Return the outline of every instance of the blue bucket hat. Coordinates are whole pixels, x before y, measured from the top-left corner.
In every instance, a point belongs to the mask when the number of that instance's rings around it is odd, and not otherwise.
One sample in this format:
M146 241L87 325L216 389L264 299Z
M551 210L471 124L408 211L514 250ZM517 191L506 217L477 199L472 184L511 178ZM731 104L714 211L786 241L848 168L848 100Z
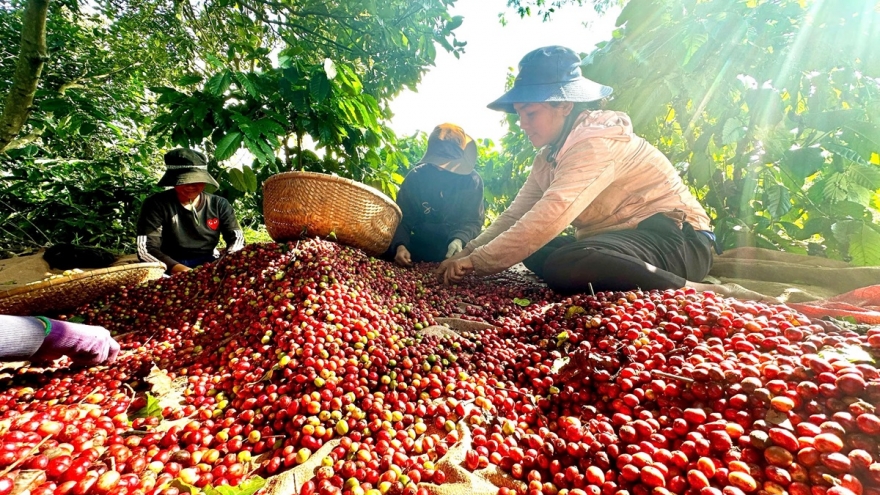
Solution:
M519 64L519 70L512 89L490 104L488 108L515 114L514 103L566 102L588 102L600 100L610 95L613 91L611 87L600 84L583 77L581 70L581 60L575 51L562 46L549 46L534 50L523 57Z

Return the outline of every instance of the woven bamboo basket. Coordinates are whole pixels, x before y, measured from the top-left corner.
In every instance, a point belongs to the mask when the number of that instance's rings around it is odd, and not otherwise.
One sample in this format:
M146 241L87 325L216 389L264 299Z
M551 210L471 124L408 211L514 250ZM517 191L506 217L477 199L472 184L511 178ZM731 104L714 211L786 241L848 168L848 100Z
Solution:
M380 255L388 249L402 214L396 203L376 189L352 180L320 173L295 171L277 174L268 178L263 185L263 214L269 235L276 241L284 241L314 236L334 238L337 242L359 248L374 256Z
M139 263L86 271L23 286L0 292L0 314L21 315L37 315L70 310L115 291L124 286L130 286L161 277L165 271L164 265L160 263Z

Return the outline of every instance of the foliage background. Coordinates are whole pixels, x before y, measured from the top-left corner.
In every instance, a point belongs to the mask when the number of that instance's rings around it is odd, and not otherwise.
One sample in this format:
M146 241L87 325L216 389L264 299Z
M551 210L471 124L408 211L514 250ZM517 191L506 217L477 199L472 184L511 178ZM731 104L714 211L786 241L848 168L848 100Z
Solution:
M262 226L260 183L275 172L297 169L334 173L368 183L393 196L404 175L425 151L426 135L397 137L388 127L388 102L405 87L415 87L440 48L461 55L466 45L453 34L462 20L447 13L453 0L326 2L320 0L236 1L111 0L87 7L73 0L52 3L48 21L50 55L27 127L0 164L0 226L6 248L72 241L131 252L134 217L162 171L161 153L174 146L194 146L212 155L211 172L222 182L218 193L232 200L242 223L256 232ZM510 13L539 16L548 21L577 5L591 5L599 11L625 3L613 38L585 55L584 75L616 88L608 107L630 113L638 132L667 153L709 212L724 248L751 245L840 258L859 264L880 264L880 145L878 89L880 17L874 0L827 2L804 0L599 0L508 0ZM505 209L526 177L534 151L510 116L508 134L498 143L480 139L479 170L484 179L489 220ZM15 60L23 0L0 0L0 94L5 93Z
M662 149L672 159L713 218L714 227L724 248L746 245L836 257L861 265L880 265L880 195L880 126L880 55L874 47L880 38L880 15L873 1L812 2L800 0L759 1L631 0L622 12L613 38L588 56L584 74L616 88L610 107L630 113L637 131Z

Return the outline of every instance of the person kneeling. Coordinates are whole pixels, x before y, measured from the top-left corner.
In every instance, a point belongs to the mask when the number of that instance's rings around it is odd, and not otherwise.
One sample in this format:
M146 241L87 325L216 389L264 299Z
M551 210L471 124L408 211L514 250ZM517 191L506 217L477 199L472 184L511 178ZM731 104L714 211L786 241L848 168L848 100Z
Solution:
M438 125L429 137L427 151L415 168L408 173L397 196L397 203L402 212L402 218L393 238L388 254L400 265L409 266L415 261L439 262L456 254L479 233L484 220L483 183L480 176L474 169L477 158L477 144L458 126L451 124Z
M153 195L146 200L141 210L137 226L137 244L139 260L146 262L163 262L169 274L186 271L219 258L217 248L222 233L230 254L244 247L244 236L229 202L224 198L205 192L206 185L220 186L207 171L207 158L202 154L191 149L179 148L167 152L164 157L167 170L159 182L159 186L172 186L169 190Z
M610 95L612 89L582 76L580 58L573 50L558 45L533 50L522 59L514 86L488 108L518 114L520 127L538 150L528 177L509 208L454 258L443 262L436 273L447 283L455 283L468 273L483 275L498 273L521 261L557 292L575 292L642 289L668 289L688 286L702 291L721 287L700 283L711 268L715 239L707 213L682 181L669 160L658 149L633 132L631 120L625 113L603 110L598 103ZM559 236L570 224L576 229L576 236Z

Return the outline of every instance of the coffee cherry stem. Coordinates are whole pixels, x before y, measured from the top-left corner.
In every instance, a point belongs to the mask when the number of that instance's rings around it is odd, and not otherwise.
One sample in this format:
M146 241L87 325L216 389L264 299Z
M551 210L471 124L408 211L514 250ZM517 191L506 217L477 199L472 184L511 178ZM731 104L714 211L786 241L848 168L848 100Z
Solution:
M680 381L687 383L694 383L695 380L685 377L656 370L652 370L653 374L660 377L672 379Z

